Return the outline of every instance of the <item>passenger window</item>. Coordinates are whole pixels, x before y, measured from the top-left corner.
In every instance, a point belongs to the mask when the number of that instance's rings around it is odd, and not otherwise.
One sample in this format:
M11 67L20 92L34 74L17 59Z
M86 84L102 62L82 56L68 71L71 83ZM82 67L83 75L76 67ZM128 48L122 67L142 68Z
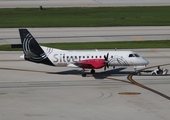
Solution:
M97 55L96 58L98 57Z
M93 56L90 57L93 58Z

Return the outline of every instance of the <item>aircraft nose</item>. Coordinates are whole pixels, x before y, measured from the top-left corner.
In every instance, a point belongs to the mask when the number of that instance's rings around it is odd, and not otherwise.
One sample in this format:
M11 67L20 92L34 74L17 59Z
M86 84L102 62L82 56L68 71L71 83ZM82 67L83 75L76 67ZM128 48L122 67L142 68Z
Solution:
M148 65L149 64L149 60L148 62L147 60L143 58L143 63L144 65Z

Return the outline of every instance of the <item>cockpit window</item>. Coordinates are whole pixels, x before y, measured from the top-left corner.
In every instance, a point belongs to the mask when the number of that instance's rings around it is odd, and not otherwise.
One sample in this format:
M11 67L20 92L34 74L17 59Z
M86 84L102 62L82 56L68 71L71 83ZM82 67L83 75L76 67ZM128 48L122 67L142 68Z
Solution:
M129 54L129 57L141 57L137 54Z
M141 57L137 54L133 54L137 57Z
M129 54L129 57L135 57L135 55L133 54Z

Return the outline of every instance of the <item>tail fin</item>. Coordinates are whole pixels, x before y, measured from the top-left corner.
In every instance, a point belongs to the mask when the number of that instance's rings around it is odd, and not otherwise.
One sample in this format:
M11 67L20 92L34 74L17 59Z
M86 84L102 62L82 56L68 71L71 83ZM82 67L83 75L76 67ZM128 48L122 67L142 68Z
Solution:
M19 30L21 41L23 48L24 56L25 60L32 61L32 62L41 63L49 65L52 65L53 67L53 64L49 59L48 57L40 46L35 39L27 29L19 29Z

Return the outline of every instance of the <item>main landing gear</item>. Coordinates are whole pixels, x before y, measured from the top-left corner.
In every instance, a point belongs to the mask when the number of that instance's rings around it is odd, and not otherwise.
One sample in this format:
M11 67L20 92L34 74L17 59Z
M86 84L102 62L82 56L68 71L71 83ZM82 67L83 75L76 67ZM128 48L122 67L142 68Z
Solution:
M83 69L82 72L82 77L86 77L85 69ZM91 74L94 74L95 72L95 70L93 68L91 71Z
M82 73L82 77L86 77L86 73Z
M91 71L91 74L94 74L95 72L95 70L93 68Z

